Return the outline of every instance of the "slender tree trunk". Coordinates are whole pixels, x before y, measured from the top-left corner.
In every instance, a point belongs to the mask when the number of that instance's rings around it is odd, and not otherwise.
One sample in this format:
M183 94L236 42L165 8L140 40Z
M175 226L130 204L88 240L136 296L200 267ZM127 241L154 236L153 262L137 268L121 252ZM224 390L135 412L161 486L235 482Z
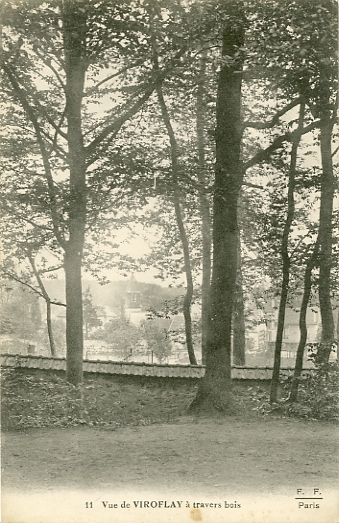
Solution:
M51 304L50 300L46 300L46 319L48 335L50 348L51 356L54 357L56 356L56 351L54 339L53 335L52 324Z
M292 224L294 217L295 206L294 197L297 157L298 149L302 134L305 107L303 102L300 107L298 126L298 132L292 144L288 184L287 211L287 216L283 231L281 248L282 268L282 282L280 300L278 314L278 321L275 348L273 370L270 393L270 402L273 403L277 402L281 358L282 343L285 319L285 312L289 287L290 273L290 258L288 250L289 237Z
M83 373L82 365L83 359L83 322L82 299L82 281L81 270L86 218L86 156L83 142L82 129L81 109L87 63L86 54L86 16L82 4L72 0L68 0L63 3L63 31L66 79L66 107L70 192L69 216L68 229L69 235L65 250L66 309L67 380L75 385L82 381Z
M197 365L193 343L192 332L191 305L193 294L193 281L188 240L183 220L180 199L180 192L178 182L179 169L178 154L178 148L175 135L168 112L163 94L162 85L162 81L159 77L156 89L158 99L162 115L163 121L167 131L170 143L171 153L172 181L173 191L173 201L176 219L179 231L183 251L186 280L186 293L184 297L183 310L185 325L185 329L186 343L190 364ZM159 75L159 65L157 49L157 43L155 33L153 30L153 12L154 7L149 6L149 11L151 26L152 58L154 71Z
M206 181L205 174L206 170L205 157L204 120L205 118L204 96L206 61L206 55L204 54L201 59L200 71L197 91L196 108L197 147L198 153L198 172L199 194L199 205L201 220L202 248L202 281L201 302L202 306L201 317L201 321L202 339L201 343L202 351L202 364L205 365L206 361L206 357L208 334L208 329L210 317L210 294L211 272L211 229L210 208L209 201L206 195Z
M241 259L241 248L240 231L238 237L237 266L237 274L233 315L233 365L244 366L245 364L245 342L246 342L244 301Z
M334 340L334 322L331 298L331 278L332 256L332 222L334 190L334 182L333 167L331 145L333 125L331 118L330 112L322 114L320 130L320 144L322 165L321 182L321 191L320 212L319 227L320 249L319 276L319 297L322 327L322 334L321 341L316 360L320 363L328 362Z
M186 279L186 291L183 303L183 311L185 327L185 333L186 343L189 359L191 365L197 365L197 361L195 356L192 333L191 305L193 294L193 279L192 275L188 241L182 217L180 202L177 192L177 189L174 189L174 204L177 223L181 239L184 257L184 263Z
M192 335L191 305L193 294L193 281L188 240L182 216L178 184L179 165L178 164L178 149L175 136L168 113L167 107L163 96L161 84L157 88L157 94L161 110L164 123L169 137L171 149L172 178L173 184L173 200L176 218L183 250L186 281L186 293L184 297L183 310L185 325L186 344L190 362L190 364L197 365L194 349Z
M243 55L239 49L244 45L245 21L242 2L230 1L227 5L228 15L225 19L222 35L222 56L228 58L222 62L218 83L216 118L216 159L213 210L213 266L211 288L211 314L208 338L208 345L205 376L200 382L197 394L190 407L194 411L217 409L225 412L231 407L231 339L233 304L236 280L237 266L238 222L238 199L242 181L242 171L240 163L241 137L241 96L243 61Z
M302 372L304 351L307 340L307 325L306 321L307 313L307 309L312 287L312 271L315 265L319 250L319 237L318 237L312 253L309 258L306 266L304 278L304 288L302 301L300 311L299 321L300 337L296 355L296 360L292 382L290 391L289 400L291 403L297 401L299 381Z
M197 365L197 361L195 356L192 333L191 305L193 294L193 279L192 275L188 240L183 222L179 198L176 189L174 192L174 204L177 222L180 234L183 249L186 280L186 293L184 297L183 308L183 312L185 324L185 329L186 343L190 364Z
M42 296L45 301L46 305L46 322L49 341L51 355L52 357L56 356L56 351L53 334L52 325L51 305L51 301L42 280L38 271L36 267L35 261L31 250L27 253L32 269L33 273L36 279L40 289Z

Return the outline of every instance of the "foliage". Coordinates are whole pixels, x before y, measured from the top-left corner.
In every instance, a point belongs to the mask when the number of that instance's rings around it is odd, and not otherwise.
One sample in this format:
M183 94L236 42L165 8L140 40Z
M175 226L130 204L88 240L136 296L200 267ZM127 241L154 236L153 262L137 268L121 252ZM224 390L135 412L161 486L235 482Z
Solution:
M303 2L292 0L269 0L261 3L253 2L254 18L250 37L253 52L252 63L254 67L261 67L263 72L272 80L277 87L282 89L291 97L302 94L319 109L324 107L323 95L327 88L331 85L333 100L336 95L337 65L337 4L332 0L326 0Z
M264 391L255 391L253 394L253 400L255 404L254 410L266 415L271 414L286 416L296 416L310 419L329 420L339 420L339 364L336 360L335 362L325 363L317 365L314 369L310 369L299 378L298 401L291 403L288 397L291 384L291 377L281 379L281 385L286 393L285 397L281 399L276 403L270 404L268 394Z
M3 65L4 69L3 164L3 231L4 267L32 280L32 270L25 259L28 251L37 256L37 273L42 274L63 263L63 255L72 246L84 255L82 266L99 278L101 269L131 267L133 260L121 257L116 243L116 231L128 224L133 234L133 221L143 223L145 233L155 233L152 253L144 258L144 265L173 280L181 277L184 263L172 209L173 183L170 166L170 152L152 92L158 83L162 83L170 117L178 140L178 189L188 235L194 278L200 277L202 256L201 227L198 202L201 189L209 202L212 196L216 133L216 87L218 71L232 66L230 55L220 58L220 36L222 27L229 24L231 31L238 23L229 19L233 4L244 5L246 35L233 60L245 57L240 128L244 131L241 141L244 181L240 204L245 297L262 299L263 287L270 277L276 295L278 289L279 250L286 203L286 157L299 96L303 95L307 104L306 124L317 123L318 115L335 104L337 69L336 65L337 33L336 6L332 0L317 0L303 3L295 0L278 0L234 2L195 1L121 2L53 2L4 2ZM319 159L314 159L316 139L309 134L296 175L296 211L289 249L292 262L290 294L300 285L300 274L317 230L317 224L310 221L314 214L320 189ZM81 42L82 54L73 62L81 67L84 86L78 92L78 118L80 126L76 137L70 127L74 121L69 98L73 91L67 55L67 33L76 41L77 31L67 31L74 22L86 32ZM127 358L138 338L133 326L120 322L102 329L99 335L106 336ZM205 185L199 178L199 149L195 135L196 95L203 82ZM98 326L98 318L89 298L84 299L85 331ZM149 289L149 294L141 296L143 309L160 307L160 291ZM160 76L151 68L154 52L159 56ZM201 81L200 68L203 55L206 62L206 81ZM75 316L81 308L80 291L78 302L67 309ZM73 243L79 232L86 234L85 245ZM68 315L68 332L81 323ZM81 145L81 156L70 140L71 136ZM71 5L78 16L65 17ZM141 260L134 260L133 270L140 269ZM312 169L305 169L307 159L311 160ZM79 182L78 190L73 183L74 175ZM81 217L81 227L76 223L75 216ZM75 347L68 339L68 350ZM75 207L78 194L83 196ZM19 266L13 270L13 259Z
M128 319L115 318L110 320L107 324L93 334L93 338L106 341L109 345L110 348L119 353L124 360L128 360L133 353L133 349L139 344L141 338L141 334L139 329L131 323Z
M4 369L2 375L2 430L18 430L41 427L69 427L83 425L113 429L130 425L146 425L157 422L165 423L182 415L193 396L196 385L194 381L176 380L172 381L159 379L155 380L139 379L135 376L132 381L129 376L116 376L114 380L85 379L84 383L76 387L66 382L62 378L54 374L29 372L18 369Z
M3 396L2 399L2 419L4 428L10 428L14 425L17 428L21 428L42 427L52 425L59 426L76 425L82 423L83 417L87 415L87 411L83 409L81 388L77 389L73 386L58 378L49 381L20 373L12 370L4 370L2 377ZM26 391L21 395L18 391ZM36 401L42 397L43 401Z
M291 404L288 408L289 413L304 417L319 419L339 419L339 365L337 361L335 362L325 363L317 365L315 369L308 375L301 377L299 385L298 398L298 402Z
M98 315L99 308L93 305L92 296L89 286L85 291L83 295L83 310L84 324L85 334L87 338L91 331L96 328L100 327L103 324Z
M34 293L23 287L14 283L9 283L3 282L1 286L1 309L0 334L15 336L22 339L35 340L39 335L39 331L41 327L41 317L39 305L37 297Z
M61 376L44 371L37 371L19 368L2 370L2 430L24 430L29 428L48 427L96 426L112 430L120 427L170 422L186 414L186 410L196 392L197 384L195 379L152 378L122 375L106 378L92 379L85 376L84 383L76 387L64 381ZM236 414L248 417L258 415L253 409L253 397L265 395L265 384L249 387L243 383L236 383L233 388L237 390L238 403Z
M142 322L141 326L141 330L144 338L146 342L148 351L152 352L161 364L171 353L171 340L169 337L167 330L156 323L156 320L148 319Z
M162 302L158 307L152 304L152 306L148 308L147 313L147 318L151 320L155 318L160 318L169 319L173 316L175 316L182 312L182 303L183 299L181 295L171 299L167 299Z
M52 318L52 328L55 347L56 357L63 357L66 353L66 347L65 324L65 319L56 317L57 318ZM44 325L42 336L42 342L47 351L49 351L49 341L47 329L47 325Z

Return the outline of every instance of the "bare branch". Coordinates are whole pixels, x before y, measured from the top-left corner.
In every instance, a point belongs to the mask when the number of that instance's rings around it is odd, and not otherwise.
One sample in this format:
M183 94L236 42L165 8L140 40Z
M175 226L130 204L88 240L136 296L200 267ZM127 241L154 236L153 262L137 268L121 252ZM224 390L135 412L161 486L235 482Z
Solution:
M301 98L299 98L287 104L284 108L283 108L277 112L269 122L244 122L243 127L243 131L247 128L262 129L266 129L273 128L278 122L281 117L301 102Z
M41 129L41 133L50 143L51 141L51 147L49 148L48 155L49 159L54 151L60 159L61 158L66 161L67 161L67 153L62 147L57 144L58 131L57 129L53 138L50 134L49 134L43 129ZM46 150L47 152L47 148L46 146Z
M92 155L95 151L96 147L107 137L112 134L113 138L118 132L124 123L134 115L151 95L154 89L153 85L130 109L125 112L120 117L116 118L114 122L103 129L99 134L85 149L86 153L88 157ZM94 163L98 157L97 156L90 158L87 164L87 167Z
M27 287L46 301L46 299L42 292L29 283L12 273L0 268L0 270L4 276L6 276L10 279L15 281L22 285L26 286ZM66 304L57 301L51 300L48 296L48 300L51 305L56 305L66 307Z
M85 97L92 95L100 87L105 83L109 81L132 68L137 67L137 66L142 64L146 60L142 59L141 59L137 61L122 68L118 71L117 72L110 75L99 82L94 86L88 89L84 96Z
M52 142L52 143L51 147L49 151L49 157L57 148L64 158L67 158L67 154L61 147L57 145L57 140L59 133L60 135L60 130L66 115L66 104L63 112L60 118L60 120L55 129L55 133L53 139L49 138Z
M285 142L293 142L296 136L300 131L298 130L292 132L288 132L274 139L271 145L264 149L260 151L249 160L243 164L243 171L244 173L251 167L261 162L269 160L271 154L277 150L282 147ZM320 123L320 120L316 120L304 128L301 132L302 135L306 134L319 127Z
M35 227L42 230L47 231L53 232L53 228L48 226L39 224L33 220L30 219L20 213L15 211L9 206L4 202L2 205L4 210L8 211L8 213L27 223L28 223L34 227Z
M339 150L339 146L333 151L332 156L333 157L336 155Z
M137 102L120 116L116 118L114 122L103 129L99 134L85 149L87 157L91 156L95 151L95 150L99 144L112 133L112 140L119 131L123 124L135 114L149 98L155 89L157 85L163 81L174 66L187 49L188 43L186 43L171 59L168 64L163 70L158 72L149 84L144 84L145 89L144 93ZM87 166L89 166L95 162L98 158L98 155L89 160Z
M242 185L247 187L254 188L262 190L266 189L265 188L264 186L259 185L248 182L243 182L243 184Z
M52 64L50 59L46 61L46 56L42 53L41 53L36 49L35 51L37 55L47 67L49 67L57 79L64 92L65 92L66 88L66 86L61 77L59 73Z
M43 269L39 271L43 274L45 274L50 272L54 272L59 270L63 268L64 266L64 264L59 264L61 265L51 267L47 269Z

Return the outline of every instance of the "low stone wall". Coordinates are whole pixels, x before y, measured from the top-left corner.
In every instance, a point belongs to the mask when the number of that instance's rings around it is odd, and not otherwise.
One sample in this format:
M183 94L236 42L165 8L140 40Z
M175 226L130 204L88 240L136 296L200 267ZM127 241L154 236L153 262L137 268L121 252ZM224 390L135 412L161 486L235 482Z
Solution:
M125 362L84 360L83 367L84 372L104 374L112 374L135 375L155 377L194 378L199 378L203 377L205 370L204 366L161 364L154 364ZM66 370L66 362L65 358L54 358L41 356L25 355L16 355L2 354L0 357L0 365L5 368L16 367L51 370ZM272 368L268 367L232 367L232 378L239 380L270 380L272 375ZM292 374L292 369L282 368L281 373L287 376ZM306 369L303 373L311 372Z

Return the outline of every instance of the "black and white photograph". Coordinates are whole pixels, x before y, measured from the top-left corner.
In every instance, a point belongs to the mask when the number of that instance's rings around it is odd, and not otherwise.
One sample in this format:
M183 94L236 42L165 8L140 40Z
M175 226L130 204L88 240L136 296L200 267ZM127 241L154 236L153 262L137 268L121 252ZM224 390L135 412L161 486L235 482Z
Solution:
M2 523L333 523L339 522L339 375L338 352L339 321L338 74L338 3L334 0L2 0L0 8L1 30L0 322L1 402L1 519Z

